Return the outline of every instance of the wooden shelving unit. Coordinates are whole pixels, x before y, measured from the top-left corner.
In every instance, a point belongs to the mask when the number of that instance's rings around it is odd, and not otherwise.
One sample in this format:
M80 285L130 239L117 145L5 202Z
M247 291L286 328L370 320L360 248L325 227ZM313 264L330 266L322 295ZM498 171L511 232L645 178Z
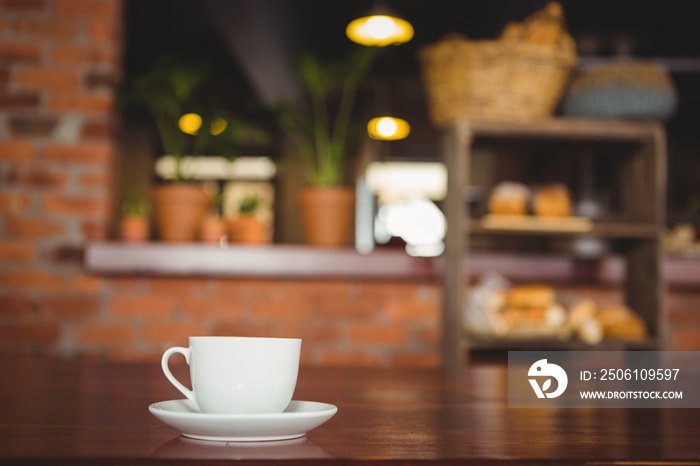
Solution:
M625 271L622 287L626 304L642 315L649 327L651 339L633 346L645 349L662 348L665 340L664 293L662 236L664 232L666 180L666 146L664 128L655 122L630 122L565 119L553 119L531 124L512 124L460 121L446 129L443 141L443 158L448 174L448 188L444 208L448 223L443 280L443 360L447 366L458 366L470 348L531 349L582 349L582 345L575 341L555 341L547 340L522 342L490 339L469 339L464 330L463 317L469 262L460 259L469 252L470 237L476 235L549 238L554 239L576 236L587 236L618 241L624 244L617 253L624 259ZM597 222L593 221L586 228L543 228L539 225L514 228L490 223L482 219L473 219L465 199L470 180L472 151L475 143L500 143L504 141L521 143L530 147L549 144L569 148L589 147L592 152L609 143L623 154L607 162L616 165L620 180L614 188L620 207L615 219ZM613 342L607 342L597 349L617 348L624 345Z

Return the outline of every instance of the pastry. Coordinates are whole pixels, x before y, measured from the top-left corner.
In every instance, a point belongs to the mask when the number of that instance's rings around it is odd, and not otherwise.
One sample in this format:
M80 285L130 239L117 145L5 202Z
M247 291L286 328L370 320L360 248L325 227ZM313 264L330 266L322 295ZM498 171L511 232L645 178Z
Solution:
M601 323L604 335L606 338L630 341L637 341L646 339L648 335L647 327L644 321L641 317L626 306L622 305L618 305L601 309L598 313L598 319Z
M506 306L514 308L537 308L546 309L555 304L555 294L552 287L545 285L520 285L515 286L510 289L506 298Z
M523 184L514 182L501 182L495 186L491 193L489 200L489 212L493 215L525 215L527 212L527 206L530 199L531 193L529 188Z
M543 217L561 217L571 215L571 201L569 191L565 185L558 183L553 183L541 187L537 190L533 200L533 210L535 215Z

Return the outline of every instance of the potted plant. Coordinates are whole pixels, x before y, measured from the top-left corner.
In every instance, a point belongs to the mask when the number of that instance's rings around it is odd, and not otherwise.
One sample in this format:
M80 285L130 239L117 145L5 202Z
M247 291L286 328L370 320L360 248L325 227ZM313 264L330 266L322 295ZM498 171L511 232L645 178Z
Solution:
M131 97L133 101L145 106L153 116L164 154L172 158L174 162L174 171L172 179L162 180L151 189L156 221L160 237L166 241L190 241L197 238L202 220L206 216L211 200L200 183L190 180L184 168L184 157L190 155L216 155L235 158L241 146L267 145L269 137L265 130L234 117L230 112L221 110L208 111L198 91L208 91L209 68L203 64L188 61L172 56L164 56L156 62L150 70L135 80Z
M142 242L147 240L149 236L149 231L148 202L135 189L131 188L127 193L121 205L121 216L119 226L119 234L121 239L128 242Z
M212 202L209 212L203 217L199 226L199 237L202 242L219 244L226 233L226 227L225 222L221 215L223 204L223 195L222 191L219 191L212 196Z
M299 105L278 107L276 112L282 129L294 146L302 162L309 187L301 190L298 194L299 207L306 241L310 244L328 246L343 246L349 243L354 211L354 189L347 186L343 178L347 165L347 157L356 136L353 115L358 89L375 59L378 49L374 47L362 47L357 49L343 62L324 63L310 54L302 56L298 64L299 77L309 100Z
M262 244L271 241L267 224L257 216L259 210L261 205L261 200L259 196L254 193L243 198L240 203L238 209L238 215L229 222L229 232L232 242L251 244Z

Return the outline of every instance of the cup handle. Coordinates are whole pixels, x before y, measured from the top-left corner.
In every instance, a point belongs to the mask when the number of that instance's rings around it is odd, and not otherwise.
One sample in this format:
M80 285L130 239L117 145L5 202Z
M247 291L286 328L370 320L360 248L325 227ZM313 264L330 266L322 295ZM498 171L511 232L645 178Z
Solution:
M165 351L162 357L161 363L162 369L166 377L194 406L199 411L201 411L195 398L193 391L187 388L173 376L169 368L169 359L173 354L178 353L183 355L188 365L190 364L191 349L182 347L172 347Z

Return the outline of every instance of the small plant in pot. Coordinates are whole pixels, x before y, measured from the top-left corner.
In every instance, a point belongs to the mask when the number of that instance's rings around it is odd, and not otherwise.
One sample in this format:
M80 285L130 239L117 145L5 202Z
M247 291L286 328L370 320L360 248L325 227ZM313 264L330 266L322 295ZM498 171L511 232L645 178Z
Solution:
M305 175L310 187L299 191L298 200L304 233L307 243L322 246L343 246L349 243L354 211L354 190L344 184L344 175L347 168L347 157L359 135L354 124L353 115L359 87L374 62L379 49L372 47L357 48L345 61L324 63L312 55L303 55L298 64L298 73L308 98L307 102L294 106L283 106L275 109L281 128L293 145L305 169Z
M266 131L234 117L230 112L219 109L209 111L203 103L203 93L215 101L208 86L210 76L209 67L203 64L171 56L165 56L155 62L149 71L135 79L129 98L135 103L145 106L153 117L164 155L172 159L174 166L172 178L155 184L151 192L156 223L160 238L166 241L192 241L197 239L202 220L206 216L212 200L203 187L202 183L189 179L184 164L186 156L215 155L232 159L236 157L241 146L261 144L266 144L268 136Z
M243 198L238 207L238 215L229 222L229 232L232 242L248 244L263 244L270 242L270 235L268 225L261 219L257 215L261 206L261 200L259 196L255 194L250 194Z
M209 213L203 218L199 228L199 232L201 241L207 243L220 243L226 234L226 223L222 217L221 214L224 202L224 197L222 191L220 190L212 196L213 199Z
M130 188L121 204L121 216L119 224L119 234L121 239L127 242L142 242L148 240L149 236L149 208L147 200L137 191L133 188Z

